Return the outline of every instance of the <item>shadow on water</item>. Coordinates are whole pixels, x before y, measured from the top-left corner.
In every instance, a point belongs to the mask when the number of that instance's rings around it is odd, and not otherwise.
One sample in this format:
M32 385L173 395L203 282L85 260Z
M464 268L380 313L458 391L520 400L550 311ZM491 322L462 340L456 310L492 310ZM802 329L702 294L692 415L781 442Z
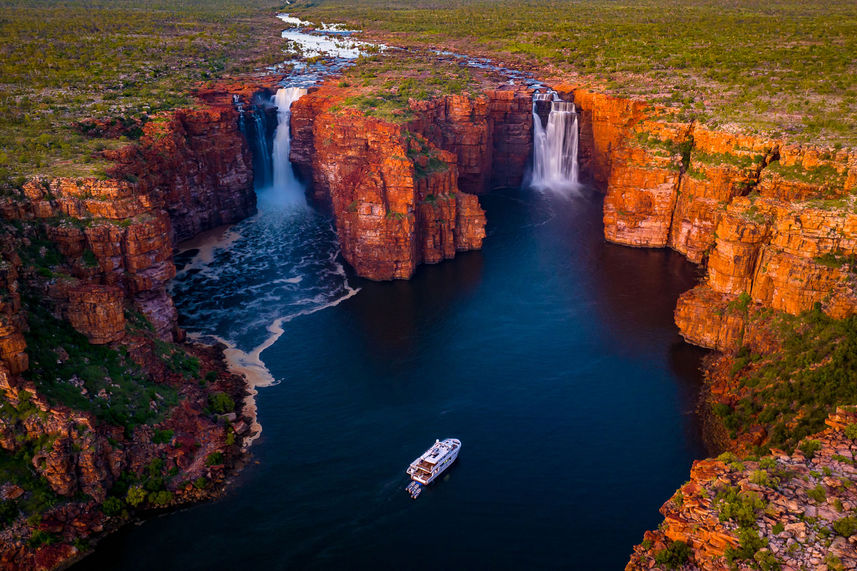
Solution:
M621 569L645 530L659 525L658 507L686 480L691 461L704 455L693 409L699 386L699 352L682 342L671 319L676 298L697 280L696 268L668 250L636 250L603 243L600 195L585 189L577 196L561 198L524 189L497 191L481 197L489 223L483 249L438 265L421 267L410 282L378 283L347 276L348 286L361 291L339 304L283 323L284 335L261 356L281 385L260 391L258 399L263 435L253 449L254 460L222 499L134 526L108 539L78 569L348 568L400 569L422 560L443 568ZM265 296L264 312L279 303L294 308L317 294L341 290L343 276L330 270L331 261L313 264L313 255L327 256L331 247L303 247L295 231L306 232L306 241L330 236L328 217L308 208L309 222L272 218L262 232L245 226L230 258L221 253L216 261L240 260L255 271L250 284ZM177 288L179 311L191 308L193 324L252 330L254 304L229 288L249 288L246 272L221 270L208 279L203 271ZM413 502L404 491L406 465L437 438L460 437L463 450L455 468ZM242 305L222 308L208 298L233 299ZM277 263L263 265L256 257L273 256Z

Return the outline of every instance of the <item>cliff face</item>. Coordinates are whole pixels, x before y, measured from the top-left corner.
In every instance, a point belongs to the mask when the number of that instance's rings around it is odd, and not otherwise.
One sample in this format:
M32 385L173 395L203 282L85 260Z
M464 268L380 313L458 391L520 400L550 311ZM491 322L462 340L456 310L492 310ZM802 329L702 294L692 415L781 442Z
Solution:
M852 493L855 414L841 409L828 420L829 430L807 438L838 405L854 403L849 364L857 311L854 192L857 188L857 154L850 151L791 145L785 142L712 130L655 107L565 86L581 110L581 164L606 190L604 205L605 237L612 242L639 247L671 247L702 267L706 275L699 285L678 298L675 321L686 341L721 352L706 359L703 413L710 445L749 457L744 463L707 460L695 463L690 480L661 510L666 520L659 531L646 533L644 543L636 547L628 569L656 568L719 569L752 562L765 568L776 563L788 568L854 568L855 499ZM759 461L753 456L773 448L776 455ZM799 449L789 456L775 448Z
M69 275L55 281L45 292L92 342L103 343L121 338L122 323L117 304L121 304L120 293L124 294L155 326L160 337L171 340L176 332L176 311L165 289L167 281L175 275L170 238L170 219L159 196L125 181L86 179L37 179L25 183L21 195L0 200L0 214L6 219L40 224L44 229L45 236L70 263ZM95 306L103 308L93 313L88 310Z
M493 127L492 135L493 147L490 183L490 187L518 187L522 183L529 158L532 153L533 139L532 96L529 92L518 87L504 86L504 88L484 91L488 101L489 116Z
M207 93L211 103L192 110L178 110L146 124L141 142L106 154L117 162L110 179L32 179L18 191L0 197L0 428L2 536L0 569L50 569L80 554L80 541L117 528L136 510L162 508L211 496L220 491L228 466L234 466L241 456L241 439L248 434L252 419L243 417L244 379L228 373L220 349L186 345L166 283L175 275L172 244L207 228L241 219L255 210L250 162L230 94L217 90Z
M160 121L151 121L144 126L140 144L109 155L120 164L110 174L116 178L138 181L139 190L156 197L169 213L176 243L186 240L207 229L241 220L255 212L252 161L248 146L238 127L238 113L230 102L226 104L214 104L198 109L184 109L175 111Z
M791 455L780 452L757 460L739 461L730 455L694 462L689 481L660 509L666 519L659 530L646 532L643 543L635 547L626 570L662 568L669 562L671 568L700 569L731 569L760 565L764 568L805 569L852 569L857 567L857 488L852 484L857 476L856 459L857 413L841 408L827 420L828 429L807 440Z
M483 170L491 148L487 101L457 96L414 105L417 118L404 125L394 124L350 110L337 111L333 105L345 96L341 90L328 86L303 97L293 104L292 160L312 175L314 194L331 202L343 255L360 276L378 280L410 278L420 263L433 263L453 257L457 251L478 249L484 237L484 214L475 196L460 192L459 183L479 191L487 182L487 170ZM465 175L460 175L458 160L465 160ZM431 142L431 138L453 150L448 151Z

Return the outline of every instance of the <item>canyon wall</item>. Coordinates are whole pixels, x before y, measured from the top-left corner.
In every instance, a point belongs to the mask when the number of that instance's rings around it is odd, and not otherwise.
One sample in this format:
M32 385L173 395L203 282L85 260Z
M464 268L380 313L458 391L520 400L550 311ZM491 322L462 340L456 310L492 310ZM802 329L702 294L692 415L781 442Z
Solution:
M256 210L250 159L230 92L210 89L197 107L169 112L146 123L140 143L103 153L115 162L110 178L35 178L0 198L0 448L5 458L34 470L35 476L0 483L0 500L4 509L0 568L50 569L81 554L82 539L101 535L127 521L129 510L161 508L218 494L229 468L241 458L241 440L249 434L252 419L243 417L244 379L227 372L221 349L186 344L166 284L175 274L172 245L210 227L240 220ZM55 498L49 506L24 518L40 496Z
M152 195L168 211L172 226L174 244L182 242L205 230L238 221L254 213L256 201L253 185L252 160L247 142L238 127L238 113L230 100L194 109L181 109L146 124L139 145L127 147L118 152L108 153L108 157L119 164L109 172L113 178L135 181L139 192Z
M715 130L678 116L675 111L560 84L556 89L573 97L581 112L581 167L605 187L604 217L605 237L614 243L640 247L670 247L707 270L702 291L688 292L679 302L676 321L689 341L711 348L735 348L721 329L739 327L734 323L721 323L699 310L703 304L713 308L715 298L727 302L744 293L756 304L795 315L820 303L827 314L840 318L854 313L857 308L848 260L854 255L855 225L851 196L857 186L857 152L788 144L782 141ZM706 323L691 324L693 314Z
M857 500L853 494L857 412L835 406L854 404L847 377L853 318L857 313L857 152L804 145L708 128L667 109L562 85L581 110L581 165L606 191L603 216L605 237L611 242L636 247L670 247L701 266L704 276L699 285L679 297L674 321L687 342L719 351L704 361L705 383L701 413L709 446L740 454L695 462L689 480L660 510L666 518L658 531L646 532L643 543L635 547L628 569L679 568L727 569L747 564L770 568L850 568L856 565ZM826 414L828 429L815 434ZM774 456L758 458L770 449Z
M496 90L481 96L458 95L411 103L411 117L400 124L365 115L355 110L339 108L348 91L327 84L296 101L292 107L292 133L291 159L303 177L311 176L313 197L332 203L342 254L359 275L377 280L410 278L420 263L433 263L453 257L456 252L481 248L486 217L474 193L482 192L494 184L510 184L521 180L531 146L531 120L528 94L523 90ZM517 156L494 171L495 155ZM496 140L496 133L508 138Z

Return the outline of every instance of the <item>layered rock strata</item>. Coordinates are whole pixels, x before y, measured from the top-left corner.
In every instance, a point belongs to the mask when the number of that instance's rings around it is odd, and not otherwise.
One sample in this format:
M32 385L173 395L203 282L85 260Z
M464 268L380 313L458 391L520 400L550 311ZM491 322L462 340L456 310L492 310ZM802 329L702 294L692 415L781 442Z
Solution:
M852 569L857 567L857 482L857 413L850 409L840 409L827 420L827 429L807 440L792 454L777 452L764 458L741 461L730 455L694 462L689 479L661 509L665 522L657 531L646 531L643 543L635 547L626 569L660 569L666 567L688 569L778 568L785 569Z
M487 100L457 96L413 104L417 118L405 124L396 124L336 106L345 96L343 91L331 86L326 86L298 100L292 107L293 124L292 160L312 176L314 195L332 203L342 254L360 276L378 280L410 278L420 263L433 263L453 257L456 252L481 248L485 218L476 196L460 192L462 182L474 191L482 189L488 181L485 162L490 155L491 143ZM459 160L465 161L465 176L460 175Z
M221 349L185 344L166 284L175 274L172 245L201 231L248 216L256 209L250 160L230 94L216 88L205 93L199 108L173 111L145 124L140 142L104 155L117 161L109 179L36 178L0 199L0 372L0 450L5 462L31 464L34 476L0 484L3 520L0 569L50 569L82 555L83 545L126 522L135 511L163 508L218 494L228 470L242 458L241 441L250 434L252 419L244 416L245 380L227 372ZM37 494L51 494L51 506L31 513Z

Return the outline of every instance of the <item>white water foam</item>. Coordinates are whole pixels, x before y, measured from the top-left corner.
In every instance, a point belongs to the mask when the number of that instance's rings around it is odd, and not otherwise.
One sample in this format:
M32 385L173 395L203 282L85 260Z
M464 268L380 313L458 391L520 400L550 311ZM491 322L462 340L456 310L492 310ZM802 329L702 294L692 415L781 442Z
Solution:
M575 104L561 100L555 92L535 93L533 97L533 112L534 135L533 168L529 185L538 190L550 190L568 196L569 192L579 188L578 175L578 122ZM538 102L549 102L550 110L546 126L542 126L541 118L538 113Z

